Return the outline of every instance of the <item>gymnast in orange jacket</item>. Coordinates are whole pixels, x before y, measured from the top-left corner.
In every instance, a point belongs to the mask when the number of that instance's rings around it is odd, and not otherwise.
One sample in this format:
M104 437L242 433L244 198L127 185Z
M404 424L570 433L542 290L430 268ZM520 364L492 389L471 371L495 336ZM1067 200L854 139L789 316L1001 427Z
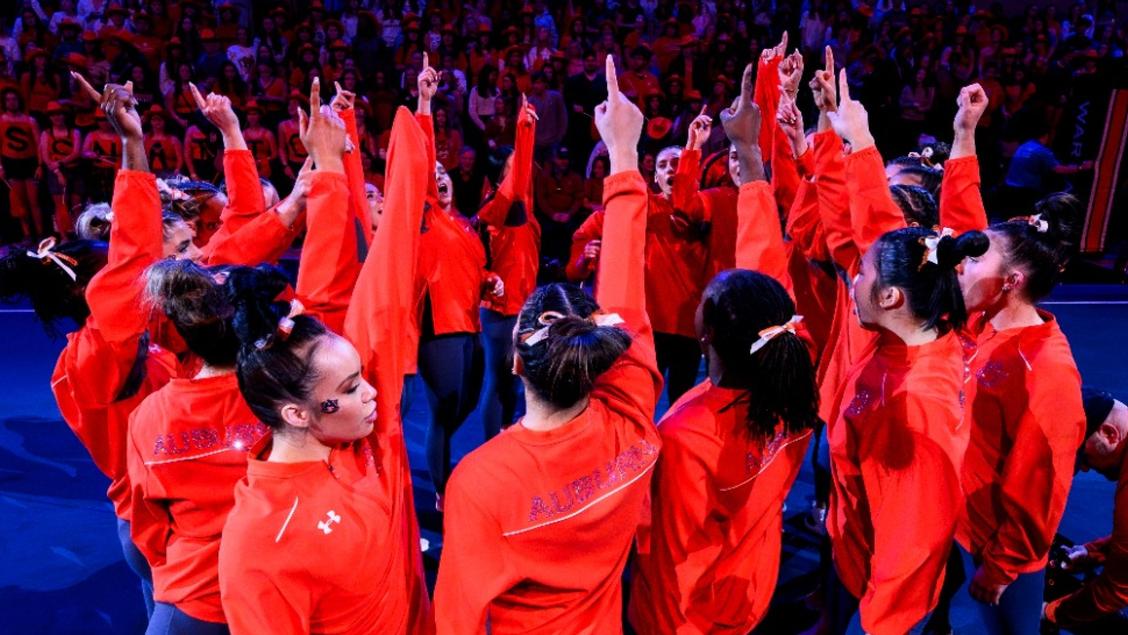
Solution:
M244 296L234 321L242 346L236 370L241 391L255 416L271 430L251 451L246 478L235 487L235 504L224 528L219 557L220 587L224 612L233 633L296 632L325 633L431 633L434 628L423 575L409 469L399 407L405 370L403 346L410 345L417 297L414 277L419 241L419 231L429 171L425 135L405 108L396 114L389 151L389 198L369 256L361 268L356 259L356 240L343 161L346 135L343 123L327 109L320 110L315 79L306 146L316 166L308 202L310 233L322 233L316 258L304 259L296 297L307 306L317 306L333 315L345 311L344 337L331 331L314 315L301 313L299 304L261 300L270 294Z
M523 307L515 334L515 371L525 383L529 411L523 419L467 456L456 469L449 484L443 552L435 596L438 633L481 633L488 623L492 633L622 633L621 580L657 456L659 441L652 419L661 383L656 367L642 281L643 273L647 191L637 168L637 146L643 119L639 109L618 92L613 61L607 57L608 101L596 109L596 124L610 151L611 171L604 188L606 215L601 273L595 301L574 285L554 284L537 289Z
M640 633L684 632L747 633L766 615L779 570L782 529L782 504L800 468L817 415L817 396L811 352L795 330L800 318L789 295L787 257L775 201L760 158L758 108L749 100L751 65L745 75L745 95L734 112L722 112L722 119L743 163L738 175L747 179L740 187L736 263L740 268L719 273L707 287L698 311L697 328L709 361L710 378L684 395L658 424L663 443L651 491L651 523L640 529L629 616L633 627Z

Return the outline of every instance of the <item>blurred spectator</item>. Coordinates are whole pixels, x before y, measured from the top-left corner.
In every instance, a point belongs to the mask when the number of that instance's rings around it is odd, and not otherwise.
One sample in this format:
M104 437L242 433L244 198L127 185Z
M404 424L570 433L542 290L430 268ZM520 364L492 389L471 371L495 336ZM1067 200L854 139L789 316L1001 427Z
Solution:
M563 97L559 91L550 89L544 71L536 73L533 77L532 91L528 96L528 101L536 110L538 118L535 141L535 157L537 161L543 161L547 159L551 150L564 140L567 129L567 110Z

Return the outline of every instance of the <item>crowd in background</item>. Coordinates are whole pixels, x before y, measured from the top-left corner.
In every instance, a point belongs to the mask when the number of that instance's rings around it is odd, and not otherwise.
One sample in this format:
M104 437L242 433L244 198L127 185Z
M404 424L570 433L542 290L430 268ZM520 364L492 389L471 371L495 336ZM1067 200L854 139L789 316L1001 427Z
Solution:
M703 110L714 117L735 97L741 64L787 31L812 68L828 44L873 114L877 141L890 158L919 150L947 136L959 88L977 80L991 99L979 136L985 189L1031 199L1064 186L1058 177L1084 171L1090 164L1070 155L1073 139L1058 133L1074 102L1103 89L1125 58L1126 31L1115 19L1114 2L1078 2L1067 10L1032 4L1019 14L1007 15L1000 5L970 2L808 1L803 2L642 0L547 2L338 0L276 3L85 0L34 0L14 4L0 19L0 153L8 196L0 197L0 237L7 243L72 232L71 219L88 202L107 201L120 152L108 127L68 73L80 71L97 84L132 81L146 124L146 145L154 171L167 178L216 181L222 155L218 131L197 114L188 85L230 97L244 122L244 132L262 175L286 193L306 154L297 133L298 90L318 76L327 97L335 82L356 93L363 126L361 151L368 181L380 187L394 107L417 100L415 81L425 54L442 75L435 106L437 157L450 173L457 208L472 216L491 187L513 143L520 95L526 94L539 113L536 143L536 211L545 224L545 262L562 259L572 232L599 203L606 166L592 121L592 109L606 97L601 61L607 53L615 58L626 94L637 101L646 116L640 169L649 178L661 147L683 144L691 121ZM707 155L728 145L718 125L703 148Z

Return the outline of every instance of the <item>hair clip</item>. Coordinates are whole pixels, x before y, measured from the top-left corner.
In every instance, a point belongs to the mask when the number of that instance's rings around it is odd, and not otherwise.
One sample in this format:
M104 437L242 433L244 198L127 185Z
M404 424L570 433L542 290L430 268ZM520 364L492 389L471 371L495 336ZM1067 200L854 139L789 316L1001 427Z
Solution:
M539 343L545 339L552 324L566 316L556 311L545 311L538 316L537 322L542 327L534 331L524 340L524 344L531 347Z
M54 251L56 240L54 237L49 237L42 240L39 244L36 251L27 250L26 255L39 260L44 263L49 261L54 263L68 275L72 281L77 282L77 273L71 268L77 266L77 261L73 258L67 255L58 253Z
M320 403L320 411L324 414L331 414L335 413L339 411L339 405L338 400L334 399L328 399Z
M922 269L926 264L930 263L939 265L938 248L942 238L946 237L950 237L954 235L954 230L951 228L943 228L937 235L921 237L918 241L926 248L920 264L918 267L918 271Z
M277 335L284 341L289 337L292 332L295 325L293 318L304 313L304 306L300 301L295 298L290 301L290 309L287 315L279 320L277 327Z
M1010 220L1016 222L1024 222L1027 224L1039 233L1045 233L1050 230L1050 222L1046 220L1042 220L1042 214L1035 214L1030 217L1016 217Z
M804 318L800 315L793 315L788 321L783 324L769 327L763 329L758 333L759 339L754 342L751 347L749 353L750 355L755 353L766 345L770 341L779 335L786 332L795 335L797 326Z

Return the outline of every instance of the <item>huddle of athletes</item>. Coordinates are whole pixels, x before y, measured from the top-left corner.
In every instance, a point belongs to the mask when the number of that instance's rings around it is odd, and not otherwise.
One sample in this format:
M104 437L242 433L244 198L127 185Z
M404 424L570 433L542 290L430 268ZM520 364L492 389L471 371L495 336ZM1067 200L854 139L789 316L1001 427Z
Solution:
M820 117L809 136L795 101L804 65L780 45L745 69L740 97L719 118L730 142L729 184L700 190L701 147L713 123L704 115L694 122L687 145L660 153L657 194L637 171L643 113L620 92L613 62L607 61L608 100L594 114L609 160L602 207L576 233L568 276L595 285L536 284L540 228L531 207L535 109L522 104L515 147L499 185L471 221L452 205L449 177L436 167L430 104L440 76L424 62L416 114L400 107L391 132L384 199L366 196L351 95L342 90L324 107L316 79L298 129L308 158L285 200L263 185L227 98L195 93L196 105L223 135L226 192L177 192L150 170L130 85L90 88L123 147L111 205L91 208L77 222L82 238L7 256L0 269L4 297L28 296L43 321L76 320L50 382L64 418L108 478L126 560L144 581L151 633L618 633L623 631L623 573L629 572L628 622L637 633L748 633L766 616L779 572L784 501L812 442L829 456L828 556L819 633L903 634L923 625L945 633L953 579L963 570L987 632L1034 633L1041 618L1066 626L1093 621L1128 604L1128 409L1105 393L1084 392L1067 342L1053 316L1038 307L1071 257L1074 199L1059 194L1040 201L1027 216L989 225L980 194L974 132L988 99L978 84L961 90L950 156L941 169L887 169L870 133L868 116L830 55L810 82ZM1105 571L1073 594L1044 606L1041 594L1049 551L1078 460L1120 482L1114 536L1071 552L1072 563L1102 562ZM405 375L421 374L432 411L426 455L444 520L444 543L433 600L425 582L401 413ZM483 379L490 439L450 471L450 437L476 406ZM306 233L295 286L274 265L301 231ZM664 383L674 404L656 426L653 418ZM693 386L702 354L709 378ZM512 424L522 386L526 413Z

